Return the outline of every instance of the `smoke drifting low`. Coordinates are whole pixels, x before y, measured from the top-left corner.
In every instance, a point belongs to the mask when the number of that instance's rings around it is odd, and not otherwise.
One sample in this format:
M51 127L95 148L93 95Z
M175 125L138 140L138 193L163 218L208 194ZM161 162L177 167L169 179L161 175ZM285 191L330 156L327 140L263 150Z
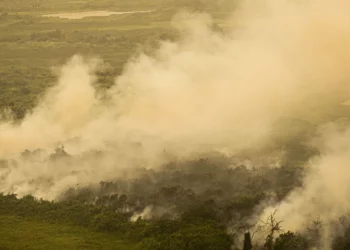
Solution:
M297 189L292 192L279 204L265 208L264 212L260 215L260 219L264 219L275 211L278 219L283 221L283 227L289 230L302 232L314 222L319 221L323 224L321 233L323 249L331 249L332 239L345 229L344 226L348 225L348 219L350 208L348 198L348 193L350 189L349 182L349 138L350 134L349 127L349 123L338 122L331 124L327 124L320 129L319 137L313 142L319 146L320 156L313 158L308 165L307 174L304 180L303 187Z
M231 22L236 23L235 28L224 32L213 31L210 15L194 13L179 13L172 22L183 36L178 42L162 41L160 47L151 55L141 54L130 60L122 74L116 78L114 86L103 97L98 95L92 85L96 80L94 72L104 63L98 60L90 60L76 55L60 70L58 84L46 94L32 113L27 115L21 124L5 123L0 124L0 155L4 158L17 159L17 163L2 169L0 189L5 192L14 192L21 195L30 193L40 197L53 199L70 186L89 184L118 177L126 170L138 166L153 168L174 159L189 159L214 151L233 156L244 150L260 150L271 146L276 140L276 131L280 122L288 118L305 120L317 125L329 118L329 113L349 98L350 26L350 3L341 0L329 1L323 0L295 1L268 0L258 3L251 1L244 1L233 15ZM350 207L346 199L349 183L348 179L349 147L347 143L348 129L337 131L337 125L331 125L334 129L322 131L316 146L322 154L310 162L311 166L303 188L295 191L282 203L267 209L262 217L277 207L286 228L299 231L312 214L318 215L327 220L333 220L349 212ZM78 157L50 163L45 160L45 154L29 159L18 158L19 154L27 149L34 150L39 148L51 151L60 144L64 144L67 152ZM287 137L293 129L293 125L284 125L283 132Z

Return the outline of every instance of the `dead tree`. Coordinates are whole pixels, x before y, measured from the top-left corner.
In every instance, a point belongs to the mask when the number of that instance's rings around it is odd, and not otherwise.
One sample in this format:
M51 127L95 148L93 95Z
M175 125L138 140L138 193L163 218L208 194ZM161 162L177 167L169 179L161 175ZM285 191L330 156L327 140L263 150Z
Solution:
M244 243L243 250L252 250L253 246L252 247L252 242L250 232L248 232L244 234Z
M275 233L279 233L283 231L282 230L281 225L282 221L277 221L275 217L277 210L275 210L268 218L266 222L262 221L260 222L264 225L262 226L268 230L268 234L266 237L266 241L264 247L268 250L273 250L274 248L274 237Z

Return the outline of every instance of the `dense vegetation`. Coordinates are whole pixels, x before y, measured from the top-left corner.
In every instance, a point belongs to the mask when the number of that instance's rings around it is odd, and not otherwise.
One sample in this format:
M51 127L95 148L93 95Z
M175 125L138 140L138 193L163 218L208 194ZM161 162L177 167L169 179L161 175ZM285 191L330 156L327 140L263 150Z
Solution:
M84 246L88 249L107 249L107 245L112 241L122 239L129 244L127 249L157 249L161 250L186 249L210 250L238 249L242 249L243 243L238 236L253 227L248 222L250 217L258 211L258 204L264 201L272 199L276 201L282 200L289 192L293 188L301 185L303 170L299 167L264 168L250 169L244 166L230 167L224 157L211 157L211 159L204 159L188 162L169 164L157 170L138 169L139 173L137 178L128 179L124 178L111 182L102 182L98 185L79 188L72 188L63 193L60 199L52 202L44 200L39 200L31 196L19 198L14 195L0 195L0 213L7 219L16 216L15 220L23 219L23 223L34 221L51 224L53 229L61 224L68 234L73 231L80 235L79 227L87 229L89 234L95 235L99 232L106 234L106 241ZM322 223L317 221L304 232L283 232L283 222L275 222L273 215L260 225L266 237L266 241L263 245L253 241L254 249L307 249L318 246ZM347 232L344 236L338 237L334 243L334 249L347 249L349 245L349 238ZM272 236L271 231L282 233L277 238Z
M158 171L150 170L139 170L143 172L137 179L121 179L113 183L101 182L99 186L94 186L67 190L62 196L59 202L53 202L38 200L31 196L27 196L17 200L16 195L1 195L0 200L1 214L14 215L54 223L61 223L90 228L94 230L106 232L113 232L136 244L136 249L230 249L236 234L243 230L249 229L250 225L245 224L246 219L254 213L255 206L270 196L270 192L277 191L278 199L282 199L300 178L301 168L285 168L257 170L249 170L245 167L229 168L222 159L204 159L196 161L179 164L170 164ZM146 208L150 208L150 215L141 215ZM238 231L231 233L226 232L228 226ZM235 242L236 246L240 248L243 243Z

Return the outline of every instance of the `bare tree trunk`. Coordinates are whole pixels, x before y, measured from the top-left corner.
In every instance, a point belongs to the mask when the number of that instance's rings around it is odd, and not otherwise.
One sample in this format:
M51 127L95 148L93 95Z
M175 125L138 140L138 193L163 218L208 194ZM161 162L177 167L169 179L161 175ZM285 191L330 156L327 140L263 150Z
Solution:
M252 244L250 232L246 232L248 233L245 233L244 238L244 243L243 250L252 250L253 246L252 248Z

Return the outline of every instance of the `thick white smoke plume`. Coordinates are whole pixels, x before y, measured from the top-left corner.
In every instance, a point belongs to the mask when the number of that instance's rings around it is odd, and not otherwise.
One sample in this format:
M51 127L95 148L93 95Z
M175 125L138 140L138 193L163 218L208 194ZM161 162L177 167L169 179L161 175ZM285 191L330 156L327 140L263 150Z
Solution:
M32 113L27 115L21 124L4 123L0 125L0 155L4 158L17 158L20 163L2 169L0 190L6 192L29 193L46 198L54 198L69 186L92 183L113 178L121 174L122 170L137 165L155 167L173 157L187 157L211 151L228 152L231 156L243 149L261 149L273 142L277 122L287 118L296 118L318 123L327 119L332 111L349 97L350 27L350 2L343 0L315 0L303 1L265 0L258 4L254 1L245 1L233 15L231 22L237 24L231 30L223 32L213 31L211 18L204 14L179 14L174 19L174 25L181 31L182 39L176 42L163 41L160 47L152 56L141 54L128 63L122 75L117 77L114 85L103 98L97 95L93 86L95 80L94 71L102 63L97 60L87 60L76 55L62 68L57 86L50 90ZM346 130L338 133L324 133L321 157L313 160L303 189L294 191L278 208L278 216L284 220L286 228L298 230L306 223L310 214L318 214L330 221L348 212L350 207L346 199L347 192L350 188L348 178L349 148L347 139L350 132ZM79 157L51 163L37 157L33 160L18 158L21 151L39 149L52 150L60 144L64 144L68 152ZM276 207L267 209L267 213Z
M322 223L321 234L322 240L321 244L323 249L331 249L332 238L339 233L339 230L345 230L341 227L348 224L347 220L350 210L350 203L348 199L348 194L350 190L350 170L349 166L350 160L350 147L349 143L350 137L349 123L342 123L326 124L320 131L319 137L314 142L318 147L320 151L320 156L313 158L308 166L307 174L304 180L304 185L290 193L285 200L276 205L267 207L260 216L260 220L263 220L275 212L276 219L281 220L284 229L302 232L314 223L318 221Z

